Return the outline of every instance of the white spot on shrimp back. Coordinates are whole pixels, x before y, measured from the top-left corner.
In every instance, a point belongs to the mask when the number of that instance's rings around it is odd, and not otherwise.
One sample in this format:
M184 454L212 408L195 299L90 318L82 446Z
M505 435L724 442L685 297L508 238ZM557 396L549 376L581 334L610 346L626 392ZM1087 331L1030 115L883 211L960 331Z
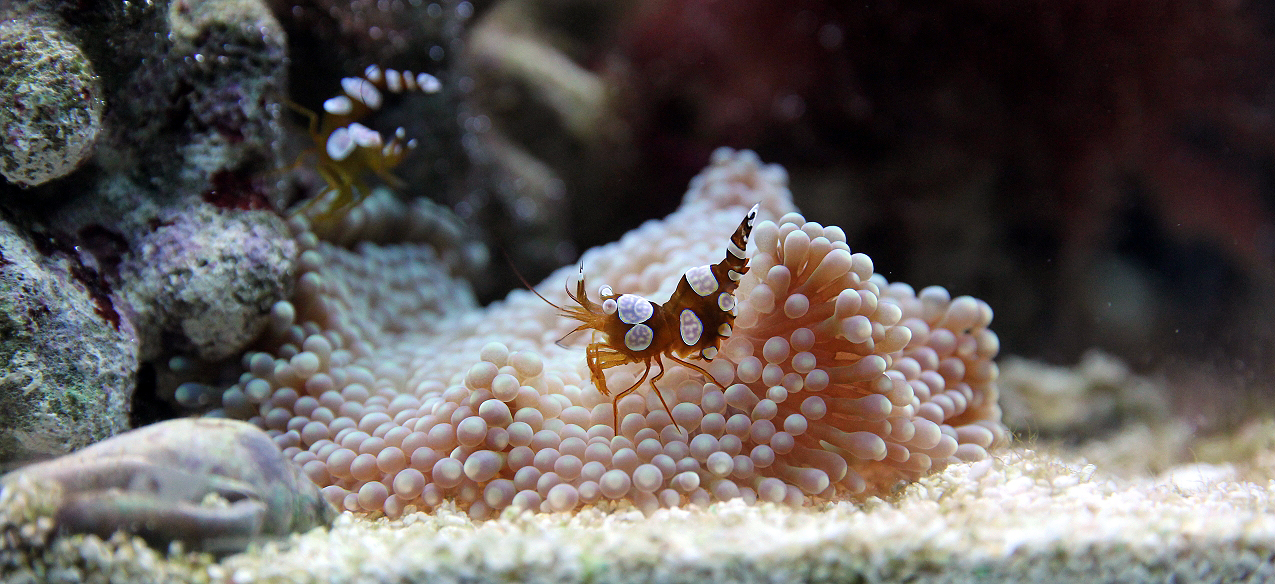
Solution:
M341 127L334 130L329 136L325 146L328 157L335 161L340 161L345 159L352 153L356 146L347 127Z
M426 93L435 93L441 89L441 83L435 76L425 73L419 73L416 78L416 82L420 89L422 91Z
M718 349L715 347L706 347L701 353L705 360L712 360L716 357L718 353Z
M703 324L700 318L690 309L683 309L679 316L680 326L680 335L685 345L692 346L699 342L703 331Z
M633 294L623 294L618 299L618 314L621 321L630 324L636 324L644 322L653 315L654 309L650 301L640 296Z
M641 324L636 324L625 334L624 339L626 347L633 351L640 351L644 350L650 346L653 340L653 331L649 326Z
M398 93L402 91L403 87L401 74L397 70L391 69L387 69L385 72L385 80L387 88L394 93Z
M711 270L711 266L707 265L703 265L692 268L686 272L684 276L691 288L701 297L705 297L718 289L718 283Z
M368 147L379 148L384 144L380 133L361 124L357 123L351 123L348 127L350 137L355 144L362 147Z
M323 105L324 111L330 114L337 115L346 115L352 112L353 105L352 101L345 95L330 98L326 100Z
M732 294L727 293L723 293L718 296L718 307L724 312L729 312L735 307L735 300Z
M362 103L374 110L379 108L382 102L382 98L379 90L370 82L367 79L350 77L341 79L342 88L349 97Z

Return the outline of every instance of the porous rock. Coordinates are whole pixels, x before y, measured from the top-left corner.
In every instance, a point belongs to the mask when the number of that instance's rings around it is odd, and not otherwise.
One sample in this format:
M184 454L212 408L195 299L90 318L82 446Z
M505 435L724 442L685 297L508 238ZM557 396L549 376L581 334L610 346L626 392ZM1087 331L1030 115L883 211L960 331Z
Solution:
M166 213L168 220L155 230L142 236L137 247L120 263L120 292L133 308L133 317L139 330L140 354L145 360L175 349L210 361L232 356L262 331L270 305L289 294L294 273L295 248L281 219L269 213L224 213L203 204L182 213Z
M47 234L23 234L6 221L0 221L0 461L28 460L60 455L127 429L129 402L137 366L137 347L127 321L120 316L99 274L72 248L61 247L54 236Z
M24 187L34 186L65 175L78 167L90 154L100 127L103 110L103 90L90 62L76 45L55 29L14 19L0 22L0 103L5 104L0 110L0 173L9 181Z
M89 3L71 12L61 3L17 2L0 6L0 12L73 39L101 76L105 103L95 154L75 181L56 181L37 186L30 197L5 197L4 229L18 241L45 242L25 264L10 266L5 273L30 284L44 262L74 276L49 276L52 297L78 294L76 286L90 280L88 308L76 311L52 308L53 317L21 315L10 319L21 333L4 339L13 342L13 380L32 378L23 372L57 362L58 351L76 351L70 362L96 363L101 354L104 369L120 376L83 391L80 378L58 378L60 395L109 395L111 407L90 400L80 413L95 419L69 431L61 418L45 416L35 436L55 436L56 448L39 446L44 455L57 454L127 429L127 409L141 362L185 355L212 361L242 351L265 323L270 305L290 295L294 279L295 243L279 212L289 196L277 174L285 165L278 151L284 118L280 100L286 93L286 53L284 33L267 9L256 0L175 1L171 2ZM67 319L76 314L94 315L94 308L110 314L106 324L69 322L48 350L37 337L51 334L39 319ZM5 409L8 415L33 416L42 410L25 406ZM119 331L119 338L94 332L105 327ZM5 300L24 303L23 296L10 295ZM57 377L44 370L45 383Z

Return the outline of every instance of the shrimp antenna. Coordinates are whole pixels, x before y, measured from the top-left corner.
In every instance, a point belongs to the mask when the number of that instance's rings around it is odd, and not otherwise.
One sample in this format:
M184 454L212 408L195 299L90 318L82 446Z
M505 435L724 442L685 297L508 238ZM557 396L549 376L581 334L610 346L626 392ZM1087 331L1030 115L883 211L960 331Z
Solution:
M532 286L528 282L515 265L507 250L503 246L497 245L509 266L526 289L530 291L546 303L558 310L565 312L563 308L550 301L541 294Z
M524 286L543 301L556 309L561 313L568 312L558 305L548 300L530 285L514 264L507 250L502 246L497 245L512 270ZM554 343L560 347L564 348L569 348L561 342L576 332L579 332L579 328L568 333ZM568 296L570 292L568 288Z

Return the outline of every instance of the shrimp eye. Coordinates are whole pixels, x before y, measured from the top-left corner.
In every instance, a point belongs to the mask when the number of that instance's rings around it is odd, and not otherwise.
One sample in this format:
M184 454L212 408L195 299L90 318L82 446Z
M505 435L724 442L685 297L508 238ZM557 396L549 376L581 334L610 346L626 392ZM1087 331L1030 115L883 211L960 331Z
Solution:
M603 298L614 296L613 289L608 285L602 285L599 289L599 296Z
M615 299L611 298L606 298L601 304L602 310L607 314L613 314L618 310L618 305Z

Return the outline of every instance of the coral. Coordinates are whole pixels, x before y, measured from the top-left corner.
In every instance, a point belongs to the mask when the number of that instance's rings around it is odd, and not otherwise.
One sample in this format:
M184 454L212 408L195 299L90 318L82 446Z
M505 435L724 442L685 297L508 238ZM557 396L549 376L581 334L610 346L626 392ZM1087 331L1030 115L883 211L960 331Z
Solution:
M1002 440L994 358L1000 342L987 327L993 314L986 304L967 296L952 299L942 287L930 287L916 293L907 284L891 284L872 272L871 260L862 254L850 254L838 227L824 228L789 215L777 229L773 224L759 228L753 268L767 275L742 282L740 294L747 306L736 321L738 333L723 348L724 354L737 360L733 378L742 383L727 387L725 401L744 412L752 409L751 439L760 442L768 436L777 456L790 448L797 463L786 467L777 459L780 475L809 493L822 493L830 479L852 493L885 491L900 479L914 479L953 460L982 460L988 447ZM730 383L732 375L715 363L712 372L720 384Z
M92 154L103 111L103 88L91 64L77 46L56 29L16 20L2 20L0 24L0 104L0 128L4 129L0 141L0 173L9 181L24 187L38 185L70 173Z
M137 367L137 348L130 324L117 312L109 289L91 263L72 246L47 233L28 233L0 220L0 462L41 459L64 454L127 429L130 399Z
M659 388L674 406L671 419L648 384L619 402L620 427L612 426L612 404L591 385L579 338L555 344L573 325L531 293L518 292L480 312L435 265L423 264L420 248L363 246L357 256L302 237L302 277L294 301L275 306L273 328L281 345L271 353L254 353L244 358L250 373L223 395L224 412L263 424L332 501L350 510L400 514L407 505L434 507L452 497L478 518L511 505L553 511L610 499L629 499L646 511L682 503L733 499L800 502L809 497L876 494L960 459L979 460L1002 437L995 389L997 337L986 329L991 309L970 297L951 299L938 287L915 294L903 284L886 285L863 254L850 254L838 229L807 222L793 212L782 168L761 165L754 154L723 149L691 187L679 211L582 256L583 268L593 282L653 298L667 298L686 269L720 259L725 241L749 207L759 202L761 220L755 228L751 270L740 283L736 333L709 368L715 381L682 367L670 367ZM557 305L568 301L562 284L575 267L564 267L538 289ZM622 388L641 372L632 365L608 370L608 382Z
M612 38L618 25L631 10L633 2L546 2L539 0L505 0L497 3L475 24L467 47L467 58L478 77L479 98L497 120L510 126L502 129L521 141L537 141L514 119L516 110L527 106L548 111L532 117L547 117L560 126L562 136L593 148L614 139L618 121L614 116L611 91L605 79L581 63L591 58L590 49L601 39ZM523 94L516 98L509 93Z
M310 229L321 240L345 247L351 247L360 242L379 244L414 243L426 243L439 253L439 258L449 269L453 275L472 278L489 268L490 260L488 250L476 239L473 227L458 218L450 209L424 198L417 198L405 203L387 188L376 187L368 197L343 214L339 222L324 226L310 224Z
M280 196L265 185L251 185L252 180L274 180L268 175L283 166L279 149L282 142L282 108L278 103L286 88L286 39L278 23L259 0L225 0L205 1L175 0L162 12L154 15L150 25L160 28L163 41L141 35L126 40L146 55L141 67L130 63L119 93L128 96L112 103L113 140L122 148L114 158L154 165L151 171L185 192L227 191L228 182L239 186L240 193L221 193L203 198L234 208L280 208Z
M333 509L320 497L317 488L288 461L265 433L253 425L237 421L187 418L159 423L121 434L69 455L21 468L4 476L0 483L5 491L36 485L50 495L32 506L36 516L52 517L60 534L92 533L106 538L119 529L142 536L152 543L165 545L176 539L203 549L221 551L240 550L255 537L284 535L332 523ZM0 492L0 500L13 499L10 494Z

